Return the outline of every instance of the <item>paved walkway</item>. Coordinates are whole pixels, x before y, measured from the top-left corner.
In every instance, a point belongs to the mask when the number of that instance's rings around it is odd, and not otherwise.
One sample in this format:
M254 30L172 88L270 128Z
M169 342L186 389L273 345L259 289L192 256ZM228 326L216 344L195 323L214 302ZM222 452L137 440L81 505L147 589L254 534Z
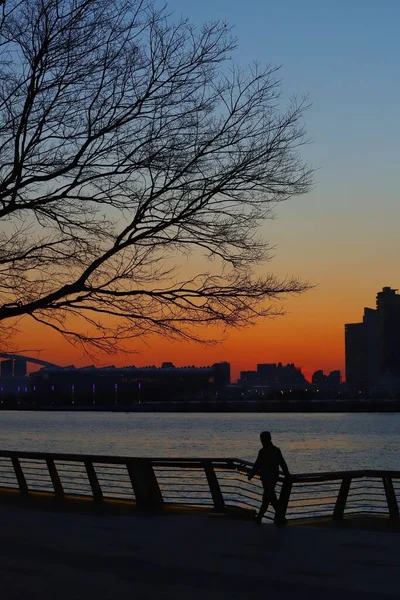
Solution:
M0 505L0 591L2 600L21 599L59 600L90 599L101 600L118 598L191 600L254 599L274 598L300 600L368 600L400 597L400 534L305 527L276 528L272 525L257 526L251 522L195 515L137 516L119 516L65 513Z

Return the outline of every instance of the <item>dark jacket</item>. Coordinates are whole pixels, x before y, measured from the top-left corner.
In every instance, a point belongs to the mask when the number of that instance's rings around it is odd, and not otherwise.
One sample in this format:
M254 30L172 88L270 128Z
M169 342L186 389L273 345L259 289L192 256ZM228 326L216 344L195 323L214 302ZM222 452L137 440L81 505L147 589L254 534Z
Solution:
M289 471L287 465L279 448L271 443L262 447L259 451L257 459L250 473L253 476L259 473L263 483L265 482L269 483L277 481L279 476L279 468L280 466L285 476L289 476Z

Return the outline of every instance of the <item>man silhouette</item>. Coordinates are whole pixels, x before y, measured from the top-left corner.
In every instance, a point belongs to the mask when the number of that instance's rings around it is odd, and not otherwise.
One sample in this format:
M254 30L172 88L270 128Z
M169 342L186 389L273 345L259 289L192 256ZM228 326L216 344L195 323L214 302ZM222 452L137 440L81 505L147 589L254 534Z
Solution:
M289 470L281 452L279 448L272 444L270 431L263 431L260 436L262 447L259 451L255 464L248 474L248 479L251 480L254 475L259 474L261 479L264 490L262 502L260 509L255 519L256 523L261 524L262 519L270 503L273 507L275 511L275 517L274 522L279 525L284 525L287 521L281 513L281 509L275 491L275 487L278 480L280 467L286 477L290 476Z

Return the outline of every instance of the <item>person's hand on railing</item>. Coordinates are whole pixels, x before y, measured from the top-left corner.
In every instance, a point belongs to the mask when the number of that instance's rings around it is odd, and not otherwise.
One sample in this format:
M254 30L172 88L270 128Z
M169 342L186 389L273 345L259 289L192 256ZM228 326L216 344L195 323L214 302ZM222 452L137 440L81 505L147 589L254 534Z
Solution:
M280 471L279 476L279 481L283 482L284 481L292 481L294 476L294 475L289 472L290 471L284 472Z

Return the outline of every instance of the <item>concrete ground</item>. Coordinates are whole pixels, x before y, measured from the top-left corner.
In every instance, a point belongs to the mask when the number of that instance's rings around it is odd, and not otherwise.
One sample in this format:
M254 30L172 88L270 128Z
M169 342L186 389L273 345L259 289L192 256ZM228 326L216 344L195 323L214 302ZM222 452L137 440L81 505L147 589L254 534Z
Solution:
M290 526L283 528L214 516L188 515L142 516L68 513L4 505L0 507L0 594L2 600L21 599L94 599L98 600L128 598L136 599L215 600L258 599L265 598L321 600L369 600L381 598L400 598L400 536L396 533Z

